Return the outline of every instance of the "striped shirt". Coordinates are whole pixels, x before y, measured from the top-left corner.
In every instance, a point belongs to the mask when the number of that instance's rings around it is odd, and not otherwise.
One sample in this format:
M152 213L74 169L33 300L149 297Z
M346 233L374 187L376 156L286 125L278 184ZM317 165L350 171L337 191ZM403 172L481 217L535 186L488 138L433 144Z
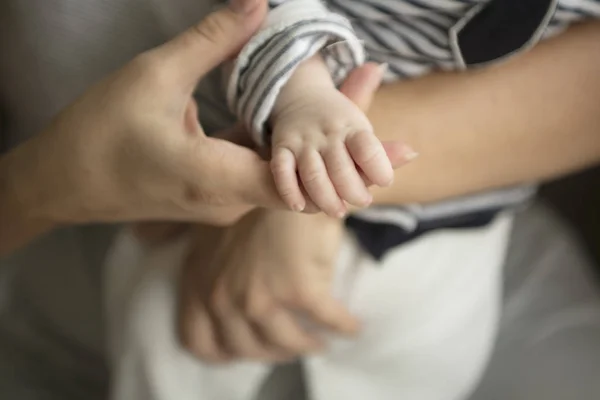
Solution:
M322 54L336 83L341 83L350 71L367 60L389 65L385 81L390 82L418 77L436 70L459 70L484 66L530 48L539 41L558 34L571 24L585 18L600 18L600 0L326 0L272 0L270 13L262 29L242 51L236 63L227 93L229 106L250 129L256 143L265 144L265 125L279 91L300 63L317 53ZM520 205L535 195L535 186L522 186L457 198L427 206L414 204L403 207L373 207L356 213L354 217L363 228L365 223L393 226L395 232L401 230L406 239L427 226L447 226L449 221ZM383 248L372 252L379 258L387 248Z

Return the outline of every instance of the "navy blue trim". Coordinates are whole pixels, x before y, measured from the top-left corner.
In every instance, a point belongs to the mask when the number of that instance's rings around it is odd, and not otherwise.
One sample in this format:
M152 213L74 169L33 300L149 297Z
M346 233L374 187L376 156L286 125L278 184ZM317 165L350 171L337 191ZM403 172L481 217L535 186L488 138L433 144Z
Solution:
M473 15L468 15L466 21L459 21L459 25L465 24L458 29L455 39L464 66L468 66L487 63L509 56L531 46L541 38L540 31L546 28L549 21L548 14L554 12L557 2L553 0L493 0Z
M420 222L416 230L409 232L397 225L385 223L375 223L362 220L358 218L350 217L345 221L346 227L354 233L362 248L378 261L382 259L388 251L398 246L429 232L440 229L472 229L487 226L498 214L500 210L495 209L480 212L467 214L429 221Z

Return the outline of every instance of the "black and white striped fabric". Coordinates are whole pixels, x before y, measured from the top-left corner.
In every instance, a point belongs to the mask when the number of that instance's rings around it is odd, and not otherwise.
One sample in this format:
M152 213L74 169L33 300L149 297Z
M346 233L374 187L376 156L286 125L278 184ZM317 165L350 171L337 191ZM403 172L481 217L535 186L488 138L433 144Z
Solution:
M318 52L322 54L336 82L341 82L351 70L366 60L389 64L385 81L390 82L418 77L436 70L457 70L485 65L532 47L540 40L556 35L573 23L588 18L600 18L600 0L326 0L271 0L271 13L262 29L242 51L236 63L228 90L229 106L250 129L256 142L265 145L265 124L279 91L298 65ZM395 236L391 241L382 237L375 240L379 243L391 243L371 251L378 258L390 247L423 230L423 226L448 226L450 220L465 220L465 216L480 215L522 204L534 195L535 188L526 186L461 198L427 206L387 207L370 208L357 213L351 224L355 229L364 229L366 224L384 226L385 235ZM402 231L405 238L398 239L398 228Z

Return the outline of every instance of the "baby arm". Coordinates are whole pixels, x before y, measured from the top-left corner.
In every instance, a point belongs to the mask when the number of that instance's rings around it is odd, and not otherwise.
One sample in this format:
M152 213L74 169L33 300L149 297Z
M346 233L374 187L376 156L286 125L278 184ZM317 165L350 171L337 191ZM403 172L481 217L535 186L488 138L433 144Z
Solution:
M372 198L360 175L361 171L374 184L384 187L392 183L393 170L381 143L374 134L371 124L362 111L336 88L326 65L319 54L301 63L279 93L270 116L272 157L271 164L275 182L281 196L291 209L298 211L304 210L306 203L301 186L313 202L330 216L341 217L347 212L345 202L358 207L369 206Z
M359 206L369 205L371 197L360 178L362 174L375 184L384 185L391 183L392 169L381 145L374 137L371 126L363 114L336 89L350 71L364 63L365 57L363 46L346 18L329 10L320 0L281 0L269 2L273 7L261 29L242 50L235 61L229 81L227 95L230 108L245 124L258 146L272 146L274 178L281 195L291 209L303 210L308 198L329 215L339 217L346 213L346 202Z

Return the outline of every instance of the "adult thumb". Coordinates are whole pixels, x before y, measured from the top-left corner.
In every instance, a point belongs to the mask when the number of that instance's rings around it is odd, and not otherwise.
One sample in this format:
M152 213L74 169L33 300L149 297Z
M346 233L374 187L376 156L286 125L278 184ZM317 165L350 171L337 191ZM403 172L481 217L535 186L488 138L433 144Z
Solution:
M172 66L177 72L177 76L182 82L194 84L210 71L237 53L258 29L266 15L268 0L231 0L227 5L210 14L197 24L185 31L169 42L156 49L160 57Z

